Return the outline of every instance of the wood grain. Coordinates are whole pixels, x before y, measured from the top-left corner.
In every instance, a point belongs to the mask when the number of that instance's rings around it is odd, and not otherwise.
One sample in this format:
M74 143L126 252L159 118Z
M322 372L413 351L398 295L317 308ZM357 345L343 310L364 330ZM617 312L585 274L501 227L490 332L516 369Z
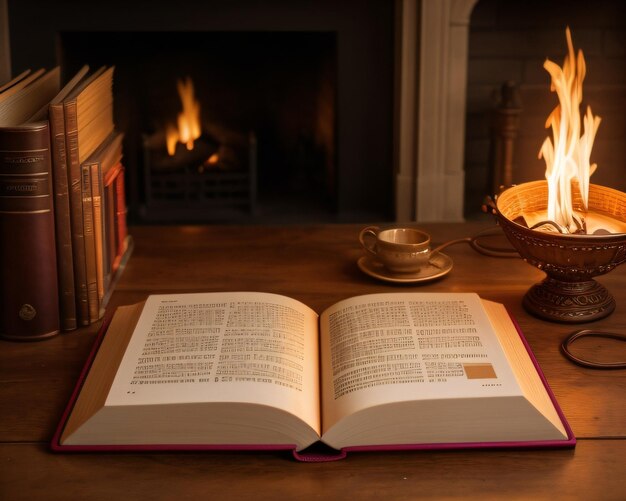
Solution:
M623 500L626 485L623 476L626 445L623 441L591 441L583 440L572 450L485 451L475 453L466 451L353 454L344 460L330 463L297 463L287 455L253 453L151 454L104 454L52 455L39 444L0 444L3 467L0 474L0 489L11 501L41 499L52 501L73 499L109 501L123 495L124 499L252 499L265 500L352 499L365 500L428 499L439 500L475 498L482 500L524 499L532 500L578 499L583 500Z
M285 455L249 454L177 454L53 455L46 448L93 342L99 323L42 342L20 343L0 341L0 445L4 467L0 468L0 492L9 494L8 499L54 499L54 493L63 486L56 499L104 499L123 491L129 498L224 497L241 498L252 493L259 498L319 497L398 498L457 498L473 493L484 499L550 498L619 499L626 490L626 371L596 371L576 366L560 355L559 346L563 338L576 327L542 321L527 314L520 304L525 291L545 275L519 259L499 259L482 255L463 243L443 251L455 261L450 275L429 284L401 286L383 283L361 273L355 262L362 254L357 237L361 227L356 225L305 226L237 226L131 227L136 248L110 302L109 313L117 306L141 301L150 293L253 290L283 294L299 299L319 312L340 299L359 294L401 291L472 291L505 305L518 321L580 443L573 451L504 451L355 454L343 461L323 465L298 464ZM594 323L593 328L626 331L626 265L598 279L616 296L617 309L610 317ZM422 225L436 244L474 234L492 223ZM592 344L590 353L602 349Z

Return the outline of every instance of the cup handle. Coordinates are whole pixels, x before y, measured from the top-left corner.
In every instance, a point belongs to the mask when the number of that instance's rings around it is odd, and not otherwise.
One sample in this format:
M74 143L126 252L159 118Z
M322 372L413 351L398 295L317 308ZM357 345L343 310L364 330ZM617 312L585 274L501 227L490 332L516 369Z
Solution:
M380 228L376 226L368 226L361 231L359 235L359 240L365 250L374 257L377 256L375 248L378 233L380 230Z

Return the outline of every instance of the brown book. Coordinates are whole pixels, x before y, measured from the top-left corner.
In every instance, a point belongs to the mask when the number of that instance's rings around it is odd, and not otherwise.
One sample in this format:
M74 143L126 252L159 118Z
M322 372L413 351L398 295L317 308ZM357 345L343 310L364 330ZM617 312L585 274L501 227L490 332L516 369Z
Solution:
M68 171L68 181L70 197L70 216L72 235L72 244L74 256L74 276L76 288L78 325L87 325L96 318L91 319L89 313L88 291L84 236L81 177L81 164L113 130L112 109L112 84L113 68L101 68L85 80L64 100L65 131Z
M49 122L25 123L27 119L35 113L59 91L58 68L32 81L2 101L0 116L0 263L0 336L11 339L34 339L48 337L59 332L59 314L50 150Z
M56 236L57 268L59 280L59 299L61 330L71 330L77 328L76 306L70 213L65 136L65 127L63 105L63 101L67 96L85 76L88 71L88 67L84 66L64 87L50 103L47 107L49 115L51 138L51 153L54 195Z
M81 165L81 172L82 205L83 223L83 237L85 248L85 258L87 285L87 289L88 307L90 323L100 318L99 312L100 312L98 293L96 257L96 249L94 229L94 221L92 197L91 176L91 169L85 165Z
M92 187L92 198L94 222L94 228L96 259L97 283L99 303L100 305L100 316L104 316L104 297L109 288L111 279L110 268L108 264L108 252L105 244L106 240L103 206L103 191L102 172L100 164L90 164Z

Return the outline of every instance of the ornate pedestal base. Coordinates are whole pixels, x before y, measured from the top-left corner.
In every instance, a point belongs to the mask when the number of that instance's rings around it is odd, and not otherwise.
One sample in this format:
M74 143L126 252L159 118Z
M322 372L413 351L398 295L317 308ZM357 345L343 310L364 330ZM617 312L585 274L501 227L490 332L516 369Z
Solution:
M534 315L547 320L568 323L580 323L594 321L610 315L615 310L615 300L608 290L602 285L593 280L578 282L565 282L548 277L542 282L531 287L524 297L523 304L527 311Z

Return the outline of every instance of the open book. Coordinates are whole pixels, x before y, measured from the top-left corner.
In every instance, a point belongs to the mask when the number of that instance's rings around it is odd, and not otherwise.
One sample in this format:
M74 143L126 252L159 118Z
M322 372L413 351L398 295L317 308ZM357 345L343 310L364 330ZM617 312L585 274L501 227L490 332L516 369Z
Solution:
M469 293L389 293L354 297L338 302L319 315L295 299L268 293L237 292L149 296L145 303L118 308L88 364L52 443L55 450L293 449L297 458L308 459L306 448L321 441L342 456L349 450L408 448L526 446L573 446L576 441L529 349L504 307Z

